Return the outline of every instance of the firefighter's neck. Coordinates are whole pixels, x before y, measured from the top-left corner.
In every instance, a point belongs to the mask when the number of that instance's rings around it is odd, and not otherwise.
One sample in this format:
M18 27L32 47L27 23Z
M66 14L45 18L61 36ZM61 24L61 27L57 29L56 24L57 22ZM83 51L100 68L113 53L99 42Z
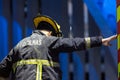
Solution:
M47 36L51 36L52 32L53 31L45 30L40 30L41 32Z

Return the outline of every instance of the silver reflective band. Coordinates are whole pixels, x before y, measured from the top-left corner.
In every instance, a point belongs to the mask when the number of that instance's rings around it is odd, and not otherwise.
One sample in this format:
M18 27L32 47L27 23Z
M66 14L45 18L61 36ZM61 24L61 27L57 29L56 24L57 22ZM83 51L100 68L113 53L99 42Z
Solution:
M90 37L86 37L88 38L85 38L86 48L90 48L90 42L91 44Z

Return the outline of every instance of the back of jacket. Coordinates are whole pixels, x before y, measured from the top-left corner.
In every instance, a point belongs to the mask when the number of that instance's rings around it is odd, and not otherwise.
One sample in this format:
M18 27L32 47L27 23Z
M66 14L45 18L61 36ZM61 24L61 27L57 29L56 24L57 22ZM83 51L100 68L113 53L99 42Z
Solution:
M16 47L16 53L13 54L17 55L14 57L18 59L14 60L16 62L13 65L14 69L13 72L14 76L12 78L14 77L15 79L16 80L59 80L60 76L57 75L60 74L61 74L59 68L58 57L58 53L56 52L53 53L53 51L49 49L50 45L54 42L52 41L47 37L40 32L39 31L35 31L31 36L26 38L19 42L17 46Z

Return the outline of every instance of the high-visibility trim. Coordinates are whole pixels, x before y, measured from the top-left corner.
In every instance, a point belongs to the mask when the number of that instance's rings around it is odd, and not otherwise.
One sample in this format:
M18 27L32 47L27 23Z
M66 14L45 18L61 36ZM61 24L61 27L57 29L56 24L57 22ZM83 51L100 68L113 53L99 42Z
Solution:
M37 72L36 76L36 80L42 80L42 64L40 65L39 63L37 66L37 70L36 74Z
M117 41L118 39L118 49L120 49L120 35L119 33L117 39L118 37Z
M117 22L120 21L120 4L117 8Z
M118 63L118 77L120 77L120 63Z
M91 44L90 37L86 37L88 38L85 38L86 46L86 48L90 48L90 42Z
M39 80L39 76L41 71L38 69L40 69L39 65L37 65L36 76L36 80Z
M56 62L54 62L46 60L32 59L28 59L30 60L23 60L19 61L14 64L13 65L13 69L15 73L15 69L19 66L24 65L36 65L37 66L36 75L36 80L42 80L42 65L50 66L54 67L58 67L60 65Z
M39 76L40 80L42 80L42 65L39 65L39 69L40 77ZM38 78L38 80L39 80L39 79Z
M27 60L23 60L19 61L13 65L17 66L16 67L21 65L32 64L42 64L48 66L54 66L54 65L59 63L51 61L45 60L33 59L29 59Z

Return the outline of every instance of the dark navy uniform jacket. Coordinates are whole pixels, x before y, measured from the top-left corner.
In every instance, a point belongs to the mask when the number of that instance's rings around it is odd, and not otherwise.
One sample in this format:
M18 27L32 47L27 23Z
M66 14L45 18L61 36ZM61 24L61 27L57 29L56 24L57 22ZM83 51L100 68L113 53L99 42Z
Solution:
M97 47L101 45L102 43L101 37L97 37L83 38L70 38L54 37L52 36L48 37L44 35L44 34L37 30L35 30L32 34L32 35L20 41L10 52L2 61L0 64L0 76L5 77L10 77L10 80L61 80L61 72L59 64L59 53L62 52L69 52L67 53L74 51L85 50L87 46L88 47Z

